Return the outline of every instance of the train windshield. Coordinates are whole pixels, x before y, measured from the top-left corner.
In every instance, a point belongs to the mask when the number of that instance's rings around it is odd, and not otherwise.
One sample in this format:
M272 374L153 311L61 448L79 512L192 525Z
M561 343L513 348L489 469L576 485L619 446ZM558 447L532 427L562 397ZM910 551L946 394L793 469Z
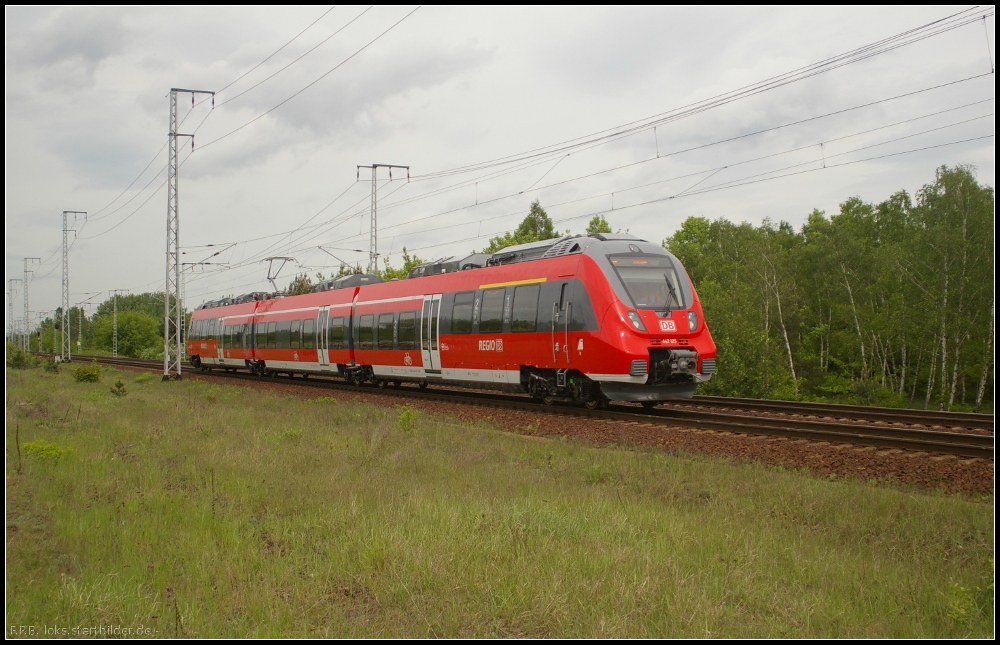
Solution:
M607 256L633 301L633 305L639 309L650 309L660 311L667 311L686 308L690 306L685 295L686 289L682 289L678 274L668 256L627 254L618 256Z

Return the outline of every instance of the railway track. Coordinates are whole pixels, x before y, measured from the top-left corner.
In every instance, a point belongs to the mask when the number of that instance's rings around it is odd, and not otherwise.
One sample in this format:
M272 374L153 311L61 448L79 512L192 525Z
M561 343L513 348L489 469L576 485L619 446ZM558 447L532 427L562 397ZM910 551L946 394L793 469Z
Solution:
M696 397L689 402L671 402L670 406L644 410L632 405L611 405L607 410L592 410L566 405L545 406L525 396L477 391L418 390L412 386L387 389L365 388L366 392L393 398L439 401L587 418L743 434L767 435L814 441L940 453L994 460L994 436L965 433L955 429L970 428L993 430L993 415L933 412L851 406L711 397ZM358 387L330 377L314 376L309 378L281 379L299 386L356 391ZM81 356L83 360L95 359L102 364L158 370L163 363L133 359ZM930 425L952 428L947 431L857 422L861 420L888 423ZM807 416L815 418L775 417L740 414L740 409ZM259 383L261 378L240 372L225 373L225 378ZM733 412L713 412L691 409L692 405L731 408Z
M688 401L672 402L672 405L717 407L735 409L756 410L767 412L850 419L931 426L973 428L993 431L994 426L994 416L987 414L882 408L863 406L820 403L809 403L786 401L769 401L734 397L696 396Z

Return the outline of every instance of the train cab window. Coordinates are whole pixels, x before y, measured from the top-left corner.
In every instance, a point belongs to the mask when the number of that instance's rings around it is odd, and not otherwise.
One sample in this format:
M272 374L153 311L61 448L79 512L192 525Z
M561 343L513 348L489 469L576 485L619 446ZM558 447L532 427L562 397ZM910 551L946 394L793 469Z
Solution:
M480 322L479 329L480 333L500 333L502 330L502 321L505 296L505 288L484 290L483 296Z
M328 318L328 336L330 349L346 349L346 344L344 318L342 317Z
M537 308L538 298L540 289L538 285L516 286L514 293L511 328L511 332L530 332L536 330Z
M358 325L358 345L359 349L374 349L374 315L360 315Z
M664 310L681 309L687 307L687 290L681 282L670 258L666 256L629 254L618 256L607 256L632 300L635 307L642 309Z
M398 333L398 345L399 349L415 349L416 325L416 312L404 312L399 314Z
M267 342L266 347L269 349L273 349L277 348L277 322L269 322L267 325Z
M314 349L316 346L316 324L314 319L308 319L303 322L301 347L305 349Z
M302 320L294 320L290 321L289 340L289 347L293 349L299 349L300 347L301 326Z
M276 340L277 348L282 348L286 349L290 348L290 339L291 321L277 321L276 336Z
M456 334L461 333L471 333L472 329L472 318L473 310L474 292L466 292L456 294L452 311L451 332Z
M379 349L393 349L393 338L394 316L391 312L386 314L380 314L378 318L377 345Z

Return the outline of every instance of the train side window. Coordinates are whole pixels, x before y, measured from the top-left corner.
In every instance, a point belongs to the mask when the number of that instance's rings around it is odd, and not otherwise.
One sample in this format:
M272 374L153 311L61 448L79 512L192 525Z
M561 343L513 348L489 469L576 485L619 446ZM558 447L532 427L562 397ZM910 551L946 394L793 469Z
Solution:
M301 329L302 321L300 320L290 321L289 342L290 349L300 349L300 343Z
M511 328L512 332L530 332L536 330L537 308L539 289L539 285L517 286L514 291L513 307Z
M276 342L277 348L286 349L290 348L290 339L291 321L278 321L276 331Z
M501 288L484 290L479 329L480 333L500 333L502 330L502 321L505 297L505 289Z
M571 285L567 296L569 311L567 315L570 316L569 331L598 330L598 325L596 315L593 309L585 284L579 280L574 280Z
M263 349L267 347L267 324L263 322L258 322L256 325L257 338L256 339L256 348Z
M399 317L398 330L398 345L399 349L415 349L416 327L416 312L402 312Z
M393 329L394 317L391 312L386 314L380 314L378 318L378 328L377 345L379 349L392 349L393 345Z
M269 322L267 325L267 340L266 347L269 349L275 349L277 346L276 338L277 338L277 322Z
M314 349L316 346L316 321L313 319L308 319L303 322L302 337L302 348L307 349Z
M369 314L367 315L360 315L358 323L358 345L359 349L374 349L374 315Z
M336 317L328 319L328 329L329 347L332 349L346 349L345 340L344 317Z
M454 304L452 310L451 333L455 334L464 333L471 333L472 329L472 322L474 291L455 294Z

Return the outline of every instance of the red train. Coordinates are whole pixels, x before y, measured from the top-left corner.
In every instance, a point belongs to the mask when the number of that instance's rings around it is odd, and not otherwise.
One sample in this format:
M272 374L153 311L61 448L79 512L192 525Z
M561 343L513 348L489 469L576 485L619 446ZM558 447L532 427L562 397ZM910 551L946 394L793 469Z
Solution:
M704 320L697 292L679 261L661 247L630 235L599 234L587 237L575 236L510 247L495 254L435 261L414 268L407 279L383 282L375 275L351 275L319 285L312 293L284 298L258 294L208 303L193 311L186 347L190 363L197 368L245 369L258 374L336 374L358 384L435 383L523 391L546 401L578 402L594 408L610 400L639 401L646 405L693 395L697 384L709 380L715 370L716 347Z

